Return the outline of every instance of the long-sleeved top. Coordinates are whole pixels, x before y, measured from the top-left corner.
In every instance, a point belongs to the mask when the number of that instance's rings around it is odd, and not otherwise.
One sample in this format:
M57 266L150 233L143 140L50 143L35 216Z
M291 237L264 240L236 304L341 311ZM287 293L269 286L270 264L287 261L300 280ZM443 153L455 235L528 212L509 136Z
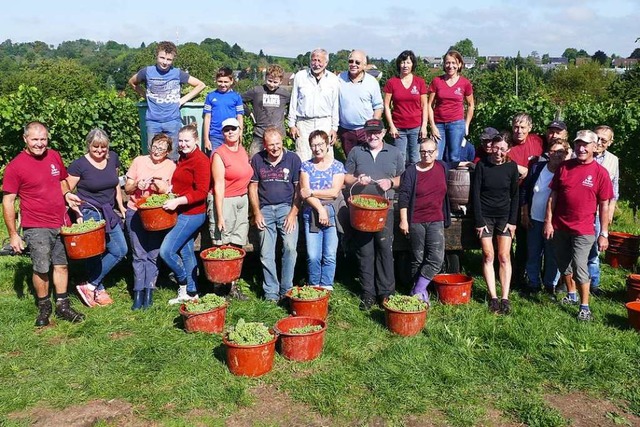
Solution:
M331 117L331 130L337 130L339 123L339 91L340 83L338 77L332 73L325 70L323 76L318 81L309 68L296 73L293 84L289 112L288 123L290 127L295 126L298 120Z
M411 224L414 210L417 179L417 170L415 164L408 167L403 173L401 177L400 185L398 189L398 208L408 208L408 220ZM451 212L449 198L447 193L444 198L442 205L442 211L444 219L444 227L447 228L451 225ZM446 183L449 171L449 165L442 161L437 161L444 169L444 179Z
M613 186L614 196L614 201L619 199L619 158L610 152L605 150L601 155L595 156L595 160L606 169L609 173L610 178Z
M516 224L518 212L518 202L519 198L518 179L519 175L516 162L508 161L499 165L494 164L487 160L479 161L475 170L473 190L472 189L474 214L476 227L482 227L486 225L483 218L507 218L508 224Z
M206 199L210 187L211 175L211 171L209 158L197 147L193 152L186 154L181 154L172 177L172 192L178 196L186 196L188 203L178 207L178 213L189 215L201 214L206 212Z

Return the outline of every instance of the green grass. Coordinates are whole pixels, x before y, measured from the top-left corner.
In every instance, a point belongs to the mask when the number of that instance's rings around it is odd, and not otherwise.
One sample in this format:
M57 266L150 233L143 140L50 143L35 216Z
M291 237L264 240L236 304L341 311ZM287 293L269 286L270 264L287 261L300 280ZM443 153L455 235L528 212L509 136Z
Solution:
M428 315L427 328L418 336L407 338L394 336L385 329L383 312L377 308L368 313L359 311L353 271L343 262L331 300L326 341L322 357L307 363L290 362L277 355L273 371L260 379L236 378L227 371L220 336L183 333L177 308L165 304L176 292L170 287L158 291L152 310L131 312L126 282L131 282L127 267L114 272L109 289L116 302L111 307L83 308L88 320L76 325L56 320L56 326L37 331L33 326L37 310L29 291L30 263L27 257L0 257L0 384L0 425L25 425L8 418L8 414L43 405L62 408L98 399L118 399L134 404L135 416L144 421L176 426L193 424L193 410L206 410L199 420L206 425L223 425L226 418L246 406L254 404L250 389L265 382L341 425L366 425L380 416L388 425L403 425L409 415L441 419L446 425L465 426L490 423L490 413L498 411L506 421L534 426L556 426L572 424L546 402L546 395L580 392L611 401L640 415L640 390L637 385L640 369L639 335L628 327L623 303L626 272L603 265L602 286L607 295L593 299L592 306L596 320L588 325L576 322L577 307L565 308L541 295L529 299L512 294L513 315L493 316L487 311L485 285L480 272L480 255L475 252L468 254L462 265L475 277L472 303L462 306L444 306L435 301ZM235 323L240 318L272 324L288 314L281 308L260 300L256 277L246 277L252 298L246 302L233 301L228 309L227 324ZM258 268L257 260L249 256L246 267ZM624 417L615 413L608 417L622 422ZM400 291L406 293L408 284L397 284ZM80 308L80 302L74 297L73 305Z

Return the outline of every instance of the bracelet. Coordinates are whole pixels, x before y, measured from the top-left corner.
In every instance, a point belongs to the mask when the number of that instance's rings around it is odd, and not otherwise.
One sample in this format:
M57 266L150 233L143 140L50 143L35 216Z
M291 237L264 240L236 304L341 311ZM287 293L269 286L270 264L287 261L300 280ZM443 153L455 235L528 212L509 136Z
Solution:
M72 192L71 190L68 191L63 194L63 199L66 199L66 195Z

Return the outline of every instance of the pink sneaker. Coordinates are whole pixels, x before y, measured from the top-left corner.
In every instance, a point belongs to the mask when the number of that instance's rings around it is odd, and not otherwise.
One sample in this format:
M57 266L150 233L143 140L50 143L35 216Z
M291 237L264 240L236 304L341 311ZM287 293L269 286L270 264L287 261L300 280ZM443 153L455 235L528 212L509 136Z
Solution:
M87 282L83 282L75 287L83 302L89 307L93 307L97 304L94 298L95 287Z
M96 303L101 306L106 306L111 304L114 302L113 300L108 293L104 290L96 290L94 296L95 303Z

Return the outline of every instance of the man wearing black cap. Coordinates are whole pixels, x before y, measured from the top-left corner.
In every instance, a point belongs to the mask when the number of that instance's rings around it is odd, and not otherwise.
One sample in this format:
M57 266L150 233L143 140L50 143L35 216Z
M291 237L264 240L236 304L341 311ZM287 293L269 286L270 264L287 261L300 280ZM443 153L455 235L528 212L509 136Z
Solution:
M500 134L499 133L498 130L492 127L488 127L483 130L480 136L481 143L476 152L475 158L473 159L473 163L477 163L487 157L490 152L492 139Z
M364 126L367 144L354 147L347 156L345 182L346 186L353 186L352 194L364 193L385 196L392 201L394 194L393 189L398 187L400 182L400 176L404 170L404 159L402 153L395 147L384 142L384 138L386 131L382 121L378 119L371 119L366 121ZM361 303L361 309L368 310L376 301L376 296L380 303L387 297L395 292L394 263L392 250L394 218L392 205L388 212L384 228L378 232L363 232L355 230L353 238L355 245L359 268L359 277L362 288Z

